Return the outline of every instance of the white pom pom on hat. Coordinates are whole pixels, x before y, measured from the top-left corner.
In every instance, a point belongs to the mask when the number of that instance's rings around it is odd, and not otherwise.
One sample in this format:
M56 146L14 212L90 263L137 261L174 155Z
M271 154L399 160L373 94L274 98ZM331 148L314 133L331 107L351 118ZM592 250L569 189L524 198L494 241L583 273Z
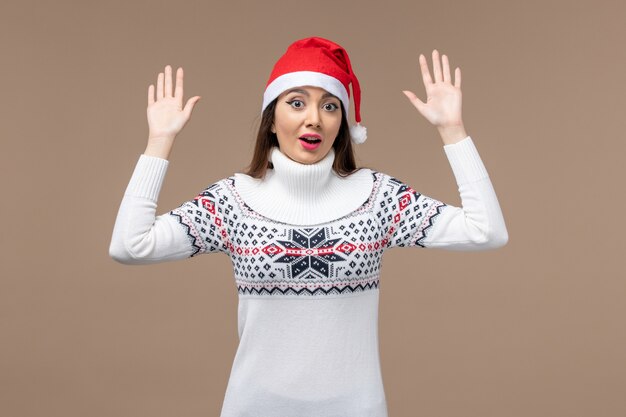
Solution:
M366 128L359 123L355 124L357 125L351 125L349 129L350 129L350 132L353 143L360 144L364 143L366 141L367 137Z
M350 95L349 86L351 82L354 96L355 119L356 125L350 125L350 133L353 144L363 144L367 140L366 128L361 125L360 108L361 92L358 80L352 69L348 55L344 48L329 40L319 37L310 37L296 41L290 45L274 66L266 85L263 97L262 111L277 97L284 91L293 87L309 85L323 88L338 97L342 102L345 110L349 114L349 105Z

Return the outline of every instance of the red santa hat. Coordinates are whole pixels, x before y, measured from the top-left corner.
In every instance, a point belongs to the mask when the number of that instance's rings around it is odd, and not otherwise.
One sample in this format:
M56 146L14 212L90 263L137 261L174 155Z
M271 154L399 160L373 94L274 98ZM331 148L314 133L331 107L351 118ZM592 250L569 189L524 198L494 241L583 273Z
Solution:
M353 143L358 144L365 142L367 136L365 127L360 124L360 102L361 94L359 82L352 69L348 55L344 48L329 40L318 37L310 37L293 42L275 64L265 88L263 99L262 112L277 97L284 91L290 88L300 86L314 86L322 88L335 95L342 101L345 111L349 114L349 104L350 96L349 85L351 82L354 95L354 104L356 125L350 125L350 132Z

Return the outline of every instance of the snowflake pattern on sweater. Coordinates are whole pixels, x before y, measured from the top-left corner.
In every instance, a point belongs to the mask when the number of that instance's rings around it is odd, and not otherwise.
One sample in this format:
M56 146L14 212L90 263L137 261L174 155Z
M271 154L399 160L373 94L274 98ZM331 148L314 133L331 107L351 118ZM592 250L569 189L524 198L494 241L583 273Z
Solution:
M439 216L448 206L444 203L419 193L401 181L381 172L373 171L374 183L370 196L358 209L336 220L312 226L292 225L264 217L250 208L237 193L234 176L222 179L212 184L191 200L170 211L184 230L194 250L189 256L221 252L230 256L239 294L262 295L292 295L307 296L351 293L378 288L383 252L394 247L426 247L423 242Z

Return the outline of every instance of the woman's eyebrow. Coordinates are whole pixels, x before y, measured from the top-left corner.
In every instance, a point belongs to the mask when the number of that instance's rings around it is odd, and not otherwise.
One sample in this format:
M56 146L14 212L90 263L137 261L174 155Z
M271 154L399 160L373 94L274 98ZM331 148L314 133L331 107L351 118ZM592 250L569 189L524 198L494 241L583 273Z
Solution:
M309 96L309 94L306 90L295 88L289 90L284 94L290 94L288 93L296 92ZM322 98L330 97L337 98L336 96L328 92L327 92L322 95Z

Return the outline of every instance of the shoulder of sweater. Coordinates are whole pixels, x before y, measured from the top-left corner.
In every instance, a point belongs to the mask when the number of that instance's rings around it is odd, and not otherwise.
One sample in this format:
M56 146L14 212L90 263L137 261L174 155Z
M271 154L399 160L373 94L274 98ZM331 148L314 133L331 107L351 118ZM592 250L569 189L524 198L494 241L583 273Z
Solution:
M228 185L233 182L234 176L230 176L228 177L224 177L220 179L210 182L206 185L202 191L208 191L219 195L224 193L224 191L228 189Z
M391 182L400 182L400 180L388 173L381 171L379 171L374 169L370 171L374 177L375 181L377 180L382 183Z

